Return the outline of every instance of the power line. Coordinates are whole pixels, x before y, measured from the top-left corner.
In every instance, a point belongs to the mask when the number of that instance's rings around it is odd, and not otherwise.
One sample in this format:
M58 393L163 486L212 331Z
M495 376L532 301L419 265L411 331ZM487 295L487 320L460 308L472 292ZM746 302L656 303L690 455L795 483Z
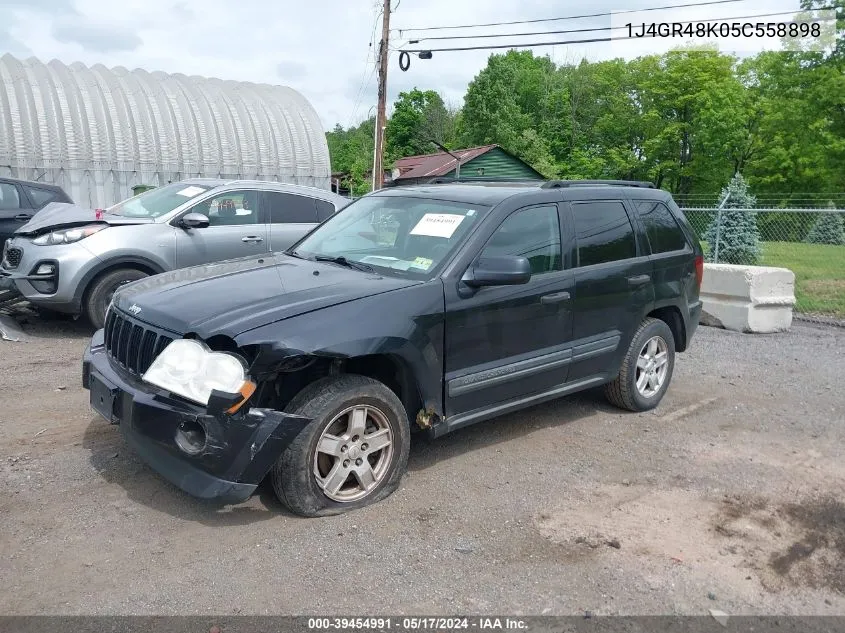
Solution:
M424 41L470 39L477 39L511 37L561 34L603 31L624 29L626 26L620 26L612 27L606 26L604 27L591 27L575 29L498 34L463 35L449 36L441 36L427 37L410 40L407 44L415 44ZM735 20L791 14L795 13L795 11L781 11L777 12L738 16L730 16L722 18L707 18L706 22L720 22L730 20ZM685 24L699 22L704 20L695 19L697 20L673 21L673 24Z
M357 114L358 109L365 90L369 83L375 71L376 66L375 63L368 79L366 77L370 62L370 57L372 53L376 30L378 24L378 20L382 12L378 5L374 5L375 14L371 31L371 36L364 68L358 90L357 91L351 116L347 121L347 127L350 127L352 122Z
M400 34L404 32L442 30L468 28L479 28L497 26L505 26L521 24L527 24L579 19L609 16L613 14L636 13L647 11L652 11L676 8L683 8L733 3L746 1L748 0L709 0L705 2L695 3L687 3L657 7L652 7L641 9L635 9L570 16L501 22L481 24L447 25L441 26L398 29Z

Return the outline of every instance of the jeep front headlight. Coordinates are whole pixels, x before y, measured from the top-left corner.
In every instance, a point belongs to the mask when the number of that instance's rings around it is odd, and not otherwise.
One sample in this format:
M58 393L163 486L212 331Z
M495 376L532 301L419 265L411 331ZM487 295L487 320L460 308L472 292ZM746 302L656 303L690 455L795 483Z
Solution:
M198 404L207 405L214 389L228 393L241 393L246 395L244 387L253 385L247 378L245 362L239 357L232 354L211 351L206 345L199 341L191 339L182 339L171 342L155 360L142 377L144 381L179 395Z

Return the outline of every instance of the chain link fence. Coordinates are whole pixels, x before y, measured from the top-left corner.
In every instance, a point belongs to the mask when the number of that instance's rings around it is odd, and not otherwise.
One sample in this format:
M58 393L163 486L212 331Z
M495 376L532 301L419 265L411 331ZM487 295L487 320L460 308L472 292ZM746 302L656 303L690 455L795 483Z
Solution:
M845 326L845 209L829 208L744 208L687 208L682 209L698 235L708 262L768 266L787 268L794 272L796 302L793 313L796 318Z

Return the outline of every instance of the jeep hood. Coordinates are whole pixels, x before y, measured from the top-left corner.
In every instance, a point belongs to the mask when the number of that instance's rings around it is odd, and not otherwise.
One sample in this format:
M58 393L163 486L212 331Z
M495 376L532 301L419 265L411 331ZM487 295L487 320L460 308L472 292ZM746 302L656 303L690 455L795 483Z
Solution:
M137 217L126 217L107 213L103 211L99 212L91 209L73 204L52 202L39 211L25 224L16 230L15 234L33 235L59 229L69 228L96 223L103 223L111 225L125 225L153 223L153 218Z
M353 300L410 286L421 282L377 275L341 267L334 264L304 260L281 254L238 259L171 271L126 285L116 293L113 300L119 310L147 323L180 334L194 333L204 339L218 334L234 337L246 331L274 322Z

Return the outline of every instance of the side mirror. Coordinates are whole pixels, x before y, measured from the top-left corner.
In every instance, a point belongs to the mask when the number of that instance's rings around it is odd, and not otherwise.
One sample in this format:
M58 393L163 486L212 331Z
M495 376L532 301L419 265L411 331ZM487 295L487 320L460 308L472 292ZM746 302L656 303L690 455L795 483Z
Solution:
M462 281L470 287L476 287L525 284L531 279L531 266L527 258L514 256L491 256L480 258L474 267L468 270Z
M210 221L206 215L200 213L192 212L183 216L179 221L178 226L184 229L201 228L209 227Z

